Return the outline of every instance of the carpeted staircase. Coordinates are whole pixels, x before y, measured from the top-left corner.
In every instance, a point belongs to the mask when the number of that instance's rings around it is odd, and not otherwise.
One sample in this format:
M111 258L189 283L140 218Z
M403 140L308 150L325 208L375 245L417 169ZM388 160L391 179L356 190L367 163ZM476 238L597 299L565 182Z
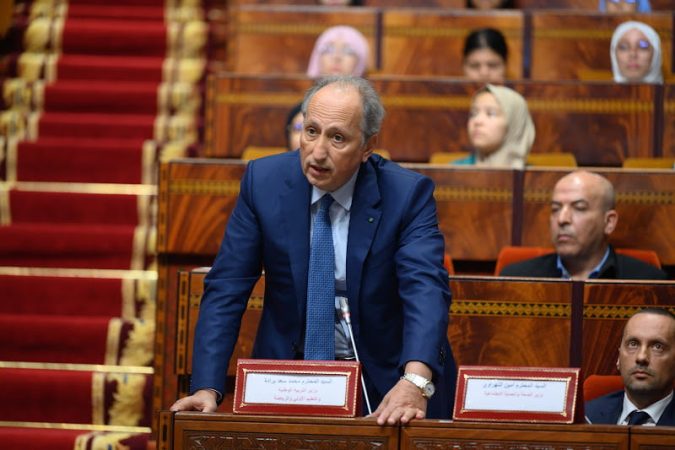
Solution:
M3 90L0 108L0 399L0 449L147 449L152 418L152 365L154 340L155 264L155 211L157 164L161 159L193 153L199 142L208 29L201 1L129 0L111 2L100 0L17 2L13 25L4 41L0 78Z

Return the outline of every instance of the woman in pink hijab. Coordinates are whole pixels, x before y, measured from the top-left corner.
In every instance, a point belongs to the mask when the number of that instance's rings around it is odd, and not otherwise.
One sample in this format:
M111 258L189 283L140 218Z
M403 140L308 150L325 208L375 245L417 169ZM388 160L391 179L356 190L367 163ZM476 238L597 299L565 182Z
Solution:
M358 30L349 26L334 26L324 31L317 40L311 55L307 71L309 77L315 79L323 76L340 74L344 75L363 76L366 71L369 59L369 48L367 40Z

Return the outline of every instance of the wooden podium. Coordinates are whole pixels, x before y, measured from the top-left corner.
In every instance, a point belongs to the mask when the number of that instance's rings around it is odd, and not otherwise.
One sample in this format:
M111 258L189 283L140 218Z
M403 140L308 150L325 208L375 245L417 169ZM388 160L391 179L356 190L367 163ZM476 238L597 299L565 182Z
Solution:
M362 418L350 419L328 418L251 416L214 413L210 414L187 412L173 413L164 410L160 414L157 450L218 449L253 449L288 450L295 449L358 450L372 449L383 450L441 449L456 450L504 450L509 449L528 450L532 449L569 450L666 450L675 448L675 427L636 427L605 425L550 425L510 423L483 423L430 420L416 421L407 426L378 426L373 419Z

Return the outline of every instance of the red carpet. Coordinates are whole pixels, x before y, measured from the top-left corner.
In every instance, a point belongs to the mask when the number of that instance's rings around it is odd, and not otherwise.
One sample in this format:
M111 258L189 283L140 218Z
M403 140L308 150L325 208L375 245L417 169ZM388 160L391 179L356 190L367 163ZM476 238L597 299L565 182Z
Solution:
M147 162L143 156L143 139L123 140L119 138L105 139L74 139L70 137L61 137L57 138L42 138L34 142L25 141L18 144L17 169L16 180L22 181L74 182L95 183L118 183L135 184L153 181L155 161L154 155L149 155ZM150 180L144 180L144 172L150 176Z
M0 421L41 422L84 424L104 424L131 426L149 426L151 415L151 405L147 404L152 383L149 375L137 373L111 373L41 369L28 369L0 368L0 385L3 391L3 400L0 404ZM110 408L119 405L116 409Z
M135 226L142 219L138 216L142 211L147 219L148 211L147 196L142 197L134 195L56 192L38 191L25 191L13 189L9 192L10 208L12 223L16 224L25 223L48 223L95 224L104 223L110 225L130 225Z
M66 224L20 224L0 227L0 266L93 268L102 269L146 269L148 262L148 256L146 251L147 235L141 229L135 243L136 228L132 226L116 225L90 225L86 226Z
M8 191L0 199L0 377L0 449L147 449L152 415L152 374L156 273L151 272L154 262L154 187L159 158L200 148L198 144L208 27L201 2L150 0L73 0L66 2L25 2L25 12L15 17L10 54L0 68L0 79L21 78L4 83L4 103L15 119L7 129L8 147L4 162ZM121 431L109 427L132 427Z
M0 314L34 314L38 310L42 316L63 315L85 317L89 316L134 318L140 316L144 296L152 295L156 282L152 280L144 280L113 278L98 278L90 276L78 276L0 275L0 291L5 299L13 300L0 302Z

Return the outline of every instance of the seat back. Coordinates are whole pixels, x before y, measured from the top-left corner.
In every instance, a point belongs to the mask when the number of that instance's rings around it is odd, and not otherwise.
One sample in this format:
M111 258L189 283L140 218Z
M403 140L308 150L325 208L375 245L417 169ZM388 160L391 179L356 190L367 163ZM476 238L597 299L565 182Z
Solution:
M619 375L591 375L585 379L583 385L583 389L584 401L589 401L615 391L622 390L624 386L622 377Z
M452 259L449 254L445 253L444 258L444 266L448 272L449 275L453 275L455 274L454 267Z
M542 247L506 246L501 249L497 258L494 275L498 276L503 269L505 267L511 264L540 256L554 252L554 249L547 247Z
M632 257L659 268L661 268L660 260L656 252L652 250L635 249L627 248L620 248L615 250L616 252L623 255Z
M449 164L457 160L467 157L469 154L469 152L434 152L430 154L429 164Z
M506 246L501 249L497 259L494 275L498 276L503 268L511 264L555 252L553 248L543 247L524 247ZM619 254L632 257L659 268L661 268L661 263L655 251L650 250L623 248L618 248L614 250Z
M577 167L576 159L573 153L563 152L557 153L540 153L528 154L526 161L527 166L537 166L560 167Z
M391 156L389 151L384 149L376 149L375 148L374 153L379 155L380 156L385 159L391 160Z

